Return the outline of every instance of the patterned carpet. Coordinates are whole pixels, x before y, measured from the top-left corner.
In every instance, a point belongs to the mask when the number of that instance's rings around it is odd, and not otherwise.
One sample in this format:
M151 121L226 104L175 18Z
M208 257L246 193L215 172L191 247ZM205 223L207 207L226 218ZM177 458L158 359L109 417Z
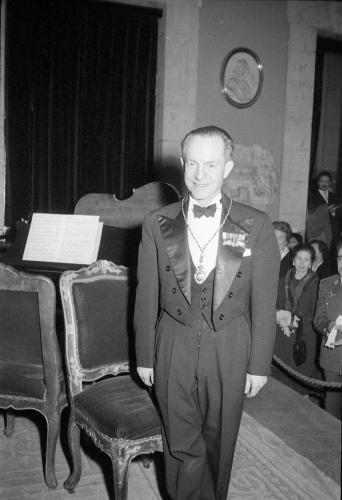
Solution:
M234 463L228 500L336 500L340 498L340 487L331 479L325 475L308 460L295 452L281 441L277 436L259 424L251 417L244 412ZM7 438L1 433L0 440L0 500L19 500L23 499L42 500L80 499L85 500L113 500L111 477L111 467L109 458L100 452L86 439L83 443L82 463L83 467L81 480L72 497L63 489L63 482L69 474L69 468L65 453L66 443L58 444L56 459L56 472L59 485L56 490L48 490L43 479L41 440L37 425L44 419L36 414L28 412L17 417L15 433L12 438ZM149 469L144 469L140 460L133 462L130 470L128 500L159 500L163 498L157 485L162 485L161 455L157 456Z

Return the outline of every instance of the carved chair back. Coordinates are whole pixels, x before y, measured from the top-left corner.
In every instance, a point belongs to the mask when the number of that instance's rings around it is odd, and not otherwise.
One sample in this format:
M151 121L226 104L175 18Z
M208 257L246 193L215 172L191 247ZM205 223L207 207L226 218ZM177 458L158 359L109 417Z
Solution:
M133 336L131 307L133 303L132 293L133 287L130 286L130 273L128 268L121 266L117 266L110 261L100 260L86 268L75 271L68 271L63 274L60 281L60 286L65 322L66 346L66 360L69 376L70 390L73 397L82 392L82 384L96 380L110 374L115 375L130 370L130 357L133 350L131 345Z

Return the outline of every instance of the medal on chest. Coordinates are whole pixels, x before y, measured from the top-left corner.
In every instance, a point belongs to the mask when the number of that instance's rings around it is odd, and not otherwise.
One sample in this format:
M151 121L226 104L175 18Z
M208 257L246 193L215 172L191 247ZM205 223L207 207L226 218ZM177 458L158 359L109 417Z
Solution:
M205 274L203 263L204 256L202 251L201 253L198 266L195 270L194 275L195 282L198 284L202 284L205 280L206 277Z

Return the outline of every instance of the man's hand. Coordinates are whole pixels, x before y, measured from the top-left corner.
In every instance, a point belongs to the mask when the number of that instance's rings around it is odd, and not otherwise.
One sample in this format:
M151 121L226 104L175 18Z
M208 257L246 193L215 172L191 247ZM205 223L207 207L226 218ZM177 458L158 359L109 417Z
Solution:
M336 211L336 210L338 207L338 205L336 204L330 204L329 206L328 204L328 209L330 213L333 217L335 217Z
M262 376L254 375L247 373L247 375L245 387L245 395L248 397L254 397L265 384L266 384L267 380L267 376Z
M327 329L327 336L330 332L336 325L335 321L330 321Z
M137 371L139 376L145 385L150 386L152 386L154 383L154 373L153 368L139 367L137 367Z

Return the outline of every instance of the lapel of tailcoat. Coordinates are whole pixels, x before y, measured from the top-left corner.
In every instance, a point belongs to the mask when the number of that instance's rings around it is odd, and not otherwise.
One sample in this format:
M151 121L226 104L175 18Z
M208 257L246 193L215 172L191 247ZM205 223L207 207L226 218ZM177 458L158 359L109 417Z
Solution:
M191 303L191 260L188 244L187 229L181 208L180 205L174 218L171 216L158 215L158 219L167 254L168 254L172 267L181 290L189 304ZM184 204L184 210L187 211L188 199Z

